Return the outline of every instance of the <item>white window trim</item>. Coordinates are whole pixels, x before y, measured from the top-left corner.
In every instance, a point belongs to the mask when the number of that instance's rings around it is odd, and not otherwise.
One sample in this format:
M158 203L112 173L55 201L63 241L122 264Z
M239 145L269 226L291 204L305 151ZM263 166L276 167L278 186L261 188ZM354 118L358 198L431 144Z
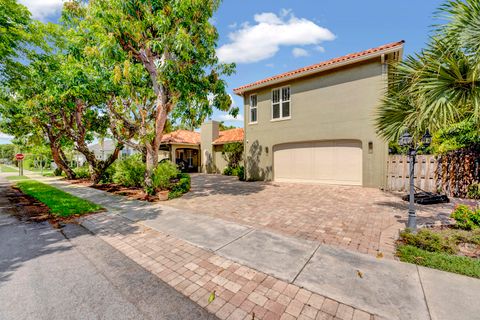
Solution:
M249 101L248 116L249 124L257 124L258 122L258 95L255 93L249 95ZM251 98L252 96L256 96L257 98L257 105L255 107L257 115L257 117L256 121L251 121L251 108L252 110Z
M292 95L291 88L289 85L285 86L274 88L271 91L270 100L271 98L271 122L282 121L291 119L292 109ZM289 88L290 90L290 99L287 101L290 102L290 115L287 117L282 117L283 113L282 107L282 103L284 102L282 98L282 89L284 89L285 88ZM282 115L278 118L273 118L273 91L276 91L274 90L279 90L279 97L280 115Z

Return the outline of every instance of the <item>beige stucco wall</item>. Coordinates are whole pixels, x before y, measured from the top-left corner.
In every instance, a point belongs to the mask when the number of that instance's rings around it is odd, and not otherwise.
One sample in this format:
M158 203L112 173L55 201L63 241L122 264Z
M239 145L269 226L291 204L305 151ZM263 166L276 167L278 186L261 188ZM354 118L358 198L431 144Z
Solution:
M219 135L219 123L215 121L209 121L202 124L201 129L201 157L200 155L201 163L201 172L206 173L216 173L217 171L214 160L215 156L213 142Z
M379 103L385 89L386 81L382 73L382 66L379 58L370 61L306 78L281 84L255 91L245 93L244 98L245 107L246 161L247 179L271 180L274 176L273 167L273 156L274 146L279 144L297 142L331 140L337 139L360 140L362 144L363 154L363 185L371 187L381 187L385 185L386 158L388 153L388 146L375 132L374 124L375 110ZM291 119L278 121L271 121L271 90L286 85L290 85L291 95ZM258 123L249 125L249 94L257 94L258 100L257 105ZM369 153L369 142L373 142L373 150Z
M217 173L223 173L224 170L227 166L227 162L224 158L222 154L223 149L223 145L215 145L213 149L214 151L214 161L216 172Z

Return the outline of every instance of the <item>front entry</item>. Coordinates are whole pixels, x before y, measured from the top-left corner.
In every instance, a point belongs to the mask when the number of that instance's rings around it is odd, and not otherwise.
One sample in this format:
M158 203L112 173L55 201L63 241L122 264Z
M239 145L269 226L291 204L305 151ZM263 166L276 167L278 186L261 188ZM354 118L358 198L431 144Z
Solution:
M176 163L183 172L198 172L199 156L198 152L200 152L196 149L186 148L180 148L175 150L175 161Z

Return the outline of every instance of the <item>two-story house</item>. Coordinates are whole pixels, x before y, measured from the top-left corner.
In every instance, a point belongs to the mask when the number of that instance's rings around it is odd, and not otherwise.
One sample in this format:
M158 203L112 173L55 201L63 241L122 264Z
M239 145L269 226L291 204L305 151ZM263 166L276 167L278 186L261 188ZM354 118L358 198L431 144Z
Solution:
M333 59L251 83L235 89L234 92L244 98L245 114L245 166L247 179L354 185L381 187L385 185L388 144L377 135L374 123L376 107L380 104L387 85L387 73L389 60L399 60L402 54L404 41L400 41Z

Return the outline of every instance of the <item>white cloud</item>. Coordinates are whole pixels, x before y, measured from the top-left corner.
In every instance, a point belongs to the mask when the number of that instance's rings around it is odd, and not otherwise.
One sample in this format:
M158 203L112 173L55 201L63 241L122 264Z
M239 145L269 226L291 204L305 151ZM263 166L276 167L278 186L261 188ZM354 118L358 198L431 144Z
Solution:
M296 57L304 57L309 56L309 52L305 49L296 47L292 51L293 56Z
M325 52L325 48L321 46L317 46L313 49L321 53L324 53Z
M49 17L60 12L62 8L64 0L19 0L20 3L24 5L29 9L32 14L33 18L41 20L45 20Z
M324 41L329 41L335 39L335 35L328 29L320 26L310 20L296 17L288 10L282 10L280 15L269 12L257 14L253 17L256 24L243 23L239 29L229 34L230 43L221 46L217 52L219 59L223 62L250 63L256 62L273 57L279 50L281 46L296 46L313 45L317 46Z
M226 121L239 122L243 122L244 120L244 119L243 115L239 114L238 114L236 118L229 114L223 114L216 117L217 122L218 121Z

